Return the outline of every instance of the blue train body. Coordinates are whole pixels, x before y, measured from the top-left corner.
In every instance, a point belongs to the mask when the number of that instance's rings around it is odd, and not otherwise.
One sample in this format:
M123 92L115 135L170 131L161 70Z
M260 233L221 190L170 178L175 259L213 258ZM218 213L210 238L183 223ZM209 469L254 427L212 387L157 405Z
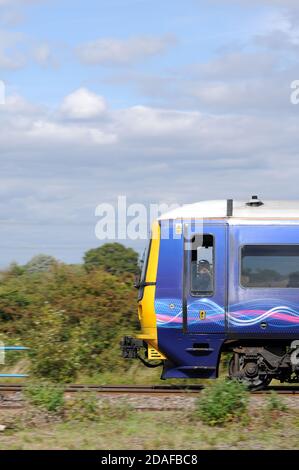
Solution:
M299 331L299 203L262 203L255 197L248 203L235 203L223 201L188 206L162 217L158 222L159 228L158 241L153 242L139 287L139 316L143 332L137 340L126 338L123 345L124 356L138 357L141 344L157 354L147 355L147 359L160 359L163 366L162 378L217 378L220 358L223 352L230 353L229 375L245 382L254 389L264 387L274 378L284 381L298 381L299 369L297 358ZM151 256L151 250L156 251L157 267ZM148 288L149 295L143 299Z

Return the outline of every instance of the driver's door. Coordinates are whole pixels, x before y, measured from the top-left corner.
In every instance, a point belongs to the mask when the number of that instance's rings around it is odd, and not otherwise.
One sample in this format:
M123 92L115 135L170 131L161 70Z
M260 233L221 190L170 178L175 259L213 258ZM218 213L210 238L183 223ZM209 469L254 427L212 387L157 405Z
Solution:
M227 224L209 223L204 223L196 227L185 224L184 274L184 330L188 333L224 333L226 325L227 285Z

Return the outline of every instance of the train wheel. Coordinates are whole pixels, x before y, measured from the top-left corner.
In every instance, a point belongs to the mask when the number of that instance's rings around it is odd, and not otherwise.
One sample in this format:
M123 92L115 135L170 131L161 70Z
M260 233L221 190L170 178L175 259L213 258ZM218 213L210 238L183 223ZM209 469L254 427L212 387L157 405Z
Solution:
M250 390L260 390L266 388L270 384L271 380L267 375L260 375L260 371L256 362L244 362L244 356L240 356L234 354L231 359L229 363L229 377L232 379L236 379L245 385Z

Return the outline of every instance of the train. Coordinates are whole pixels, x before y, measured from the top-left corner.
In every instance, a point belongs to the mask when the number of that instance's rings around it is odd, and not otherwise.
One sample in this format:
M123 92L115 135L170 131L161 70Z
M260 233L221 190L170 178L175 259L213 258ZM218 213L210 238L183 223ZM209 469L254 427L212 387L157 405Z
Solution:
M161 379L216 379L219 375L220 360L224 355L227 364L228 376L241 382L251 389L261 389L267 387L273 379L283 382L298 383L299 379L299 201L262 201L254 194L248 201L232 200L215 200L183 205L163 215L154 221L140 278L136 284L138 291L138 314L141 330L136 336L124 336L121 342L122 356L127 359L139 359L148 367L162 367Z

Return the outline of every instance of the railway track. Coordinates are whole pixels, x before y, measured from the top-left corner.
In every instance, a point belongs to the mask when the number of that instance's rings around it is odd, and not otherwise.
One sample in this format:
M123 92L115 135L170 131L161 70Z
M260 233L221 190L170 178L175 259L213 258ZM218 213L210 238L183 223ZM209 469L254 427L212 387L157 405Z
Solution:
M199 385L182 386L180 385L148 385L150 386L142 385L87 385L76 384L72 385L65 385L65 393L88 392L105 393L112 394L116 393L125 394L172 394L193 393L197 393L203 389L203 386ZM24 389L25 385L21 384L0 384L0 394L3 392L20 392Z
M154 394L152 395L161 394L192 394L197 393L204 389L204 385L88 385L74 384L72 385L66 385L65 390L66 393L86 392L93 392L107 394ZM251 394L268 394L274 391L280 394L289 395L299 395L299 387L295 386L269 386L266 390L255 391ZM25 386L24 384L0 384L0 393L11 392L22 392Z
M187 403L192 406L193 400L204 388L202 385L155 385L148 386L138 385L118 385L114 386L110 385L101 386L95 385L82 385L74 384L65 386L65 390L66 396L75 393L93 392L113 401L117 400L119 397L123 398L124 396L132 398L133 405L136 411L163 411L180 409L184 406L188 406ZM25 385L23 384L0 384L0 410L16 410L24 407L24 399L22 395ZM269 394L274 390L278 393L290 398L295 396L299 397L299 387L283 386L273 386L261 391L252 392L252 396L260 396Z

